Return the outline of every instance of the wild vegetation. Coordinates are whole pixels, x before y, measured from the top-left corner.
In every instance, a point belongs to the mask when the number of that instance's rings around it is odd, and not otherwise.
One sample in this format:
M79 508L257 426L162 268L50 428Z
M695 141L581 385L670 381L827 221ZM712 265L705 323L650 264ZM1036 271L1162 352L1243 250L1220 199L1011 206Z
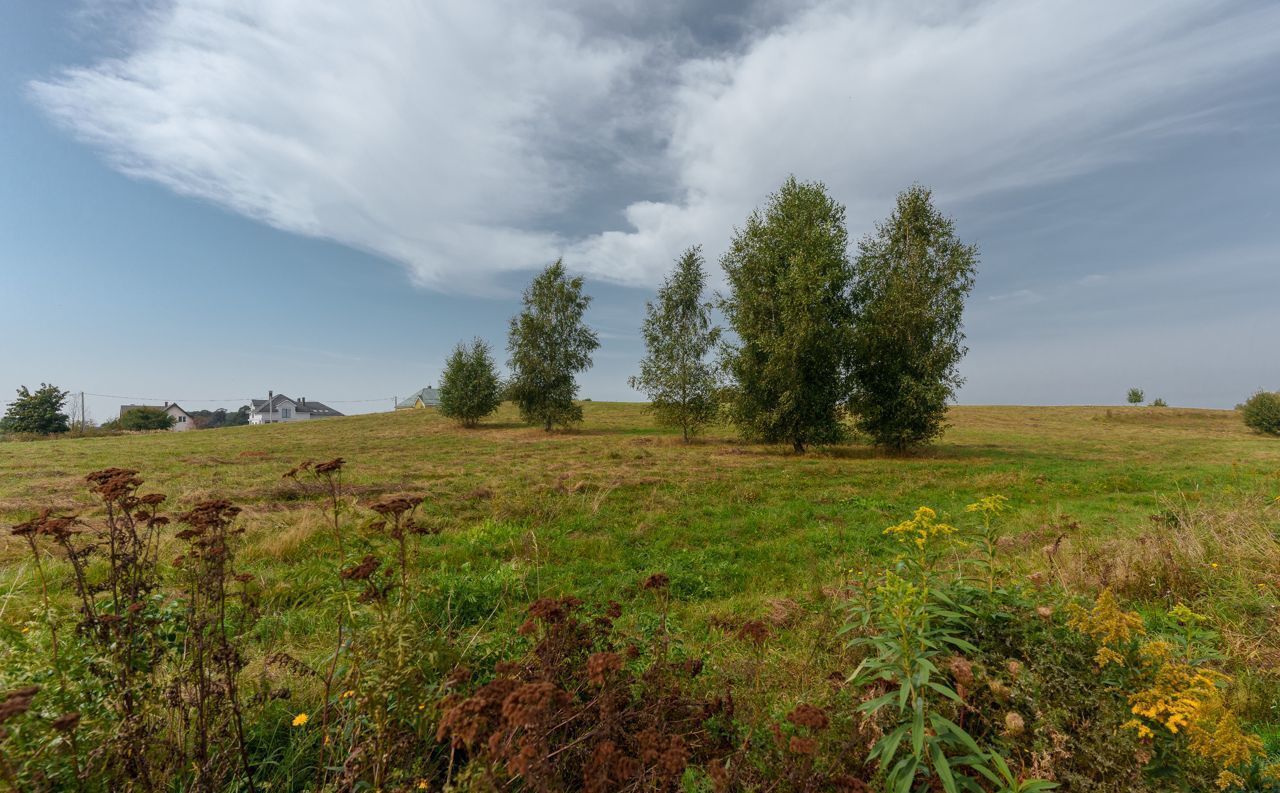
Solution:
M1280 750L1280 646L1276 629L1280 575L1280 449L1224 411L953 407L947 433L928 454L888 459L859 444L796 457L783 446L744 446L714 427L692 445L635 406L587 403L583 431L553 435L519 426L514 406L472 431L425 411L223 431L99 438L0 446L0 517L11 529L2 548L0 775L12 789L467 790L1043 790L1279 789L1272 766Z

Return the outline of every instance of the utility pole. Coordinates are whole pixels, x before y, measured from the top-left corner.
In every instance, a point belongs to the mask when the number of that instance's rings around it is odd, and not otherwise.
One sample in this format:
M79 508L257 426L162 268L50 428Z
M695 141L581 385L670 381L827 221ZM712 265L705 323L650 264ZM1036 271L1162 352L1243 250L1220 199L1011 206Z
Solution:
M80 391L80 407L81 429L81 434L84 435L86 430L87 422L86 424L85 403L85 392Z

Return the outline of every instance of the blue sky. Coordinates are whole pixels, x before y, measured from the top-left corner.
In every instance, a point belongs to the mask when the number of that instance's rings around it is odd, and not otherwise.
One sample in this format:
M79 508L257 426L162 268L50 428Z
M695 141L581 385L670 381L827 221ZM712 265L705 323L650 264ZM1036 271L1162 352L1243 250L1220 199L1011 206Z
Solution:
M642 351L636 334L645 298L682 247L701 242L713 262L741 218L789 173L823 181L846 206L855 238L889 210L895 190L920 180L983 253L980 275L967 315L966 403L1119 403L1130 384L1177 405L1229 407L1259 387L1280 388L1280 211L1280 6L1263 2L1072 3L682 2L552 2L512 13L487 2L421 4L388 0L357 13L300 2L94 0L3 5L0 26L0 393L46 380L79 392L180 401L188 408L234 406L269 389L325 401L347 412L369 411L434 380L452 343L478 334L501 349L521 284L558 254L587 277L603 345L581 391L594 399L637 399L625 383ZM107 419L122 400L90 396L90 415Z

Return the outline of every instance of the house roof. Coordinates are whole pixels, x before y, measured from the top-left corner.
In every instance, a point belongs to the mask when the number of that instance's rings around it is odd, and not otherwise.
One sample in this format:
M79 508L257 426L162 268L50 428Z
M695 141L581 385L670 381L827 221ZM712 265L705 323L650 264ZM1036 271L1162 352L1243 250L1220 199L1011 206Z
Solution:
M344 414L322 403L310 399L303 403L299 403L299 408L308 412L314 417L332 417L343 416Z
M403 400L397 403L397 407L412 407L420 398L425 405L439 405L440 401L439 393L437 389L430 387L425 387L410 395Z
M285 402L291 405L297 405L295 401L282 394L274 394L269 400L251 399L252 413L268 413L278 411Z
M338 411L320 402L312 400L300 401L291 399L282 394L274 394L269 400L251 399L251 412L261 414L276 412L283 406L292 406L296 411L309 413L314 417L334 417L344 415Z

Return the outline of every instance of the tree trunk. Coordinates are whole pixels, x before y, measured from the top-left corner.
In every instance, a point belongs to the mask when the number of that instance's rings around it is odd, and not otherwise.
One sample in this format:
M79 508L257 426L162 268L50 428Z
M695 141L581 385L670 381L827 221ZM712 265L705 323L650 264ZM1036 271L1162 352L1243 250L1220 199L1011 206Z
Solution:
M549 433L552 431L553 427L552 418L548 416L545 422L545 431Z
M803 440L799 438L795 438L797 439L793 439L793 448L796 454L803 454L805 451L805 444Z

